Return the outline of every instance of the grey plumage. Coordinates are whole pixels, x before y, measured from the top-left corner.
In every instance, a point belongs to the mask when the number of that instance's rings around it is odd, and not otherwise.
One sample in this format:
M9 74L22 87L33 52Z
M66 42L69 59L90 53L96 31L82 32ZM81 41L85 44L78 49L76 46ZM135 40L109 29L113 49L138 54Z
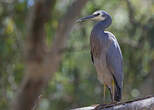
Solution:
M104 30L111 25L112 21L111 16L106 12L102 10L92 13L94 14L80 19L77 21L84 21L88 19L90 19L98 21L98 22L94 27L92 30L90 37L90 43L91 51L90 51L93 64L95 65L98 76L98 80L102 83L104 83L109 89L111 93L111 95L113 95L112 100L119 101L121 101L120 100L122 96L123 78L123 60L121 50L117 40L115 36L111 33L107 31ZM112 88L112 81L114 81L116 87ZM113 92L114 90L114 94Z

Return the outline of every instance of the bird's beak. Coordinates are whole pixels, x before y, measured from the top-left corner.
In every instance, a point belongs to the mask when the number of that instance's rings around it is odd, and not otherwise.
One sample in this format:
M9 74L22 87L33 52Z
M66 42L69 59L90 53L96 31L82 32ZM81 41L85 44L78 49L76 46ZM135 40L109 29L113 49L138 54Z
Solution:
M90 15L85 17L84 17L77 20L76 19L77 24L79 22L84 22L85 21L93 18L97 16L95 15Z

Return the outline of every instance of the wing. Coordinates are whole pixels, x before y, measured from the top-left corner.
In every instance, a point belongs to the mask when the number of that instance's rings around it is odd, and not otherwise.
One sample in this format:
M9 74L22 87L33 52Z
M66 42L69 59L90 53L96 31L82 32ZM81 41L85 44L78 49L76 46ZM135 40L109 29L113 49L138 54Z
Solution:
M92 63L94 64L94 61L92 51L90 51Z
M108 49L107 54L106 58L107 56L107 64L109 69L112 73L114 77L115 78L117 83L120 88L122 88L123 84L123 60L120 47L116 39L112 39L111 38L112 42L109 48Z

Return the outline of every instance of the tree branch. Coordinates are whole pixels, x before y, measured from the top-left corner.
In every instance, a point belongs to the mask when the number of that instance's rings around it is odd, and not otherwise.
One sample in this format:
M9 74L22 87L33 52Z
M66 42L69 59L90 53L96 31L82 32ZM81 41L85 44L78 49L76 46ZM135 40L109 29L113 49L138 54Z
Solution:
M135 25L139 24L138 23L135 18L135 11L133 6L130 1L131 0L126 0L126 3L128 8L129 20L131 24Z
M137 99L132 101L124 102L116 104L104 105L97 105L99 104L91 106L87 107L80 108L74 109L71 110L153 110L154 108L154 97L145 97L147 98Z
M82 9L87 2L89 0L74 0L74 2L72 4L68 9L68 10L62 19L60 20L59 25L56 32L54 41L53 42L53 46L52 44L51 50L48 56L48 60L50 64L48 65L51 65L50 68L53 67L51 71L52 73L56 72L56 71L59 66L59 64L61 60L63 54L62 54L61 50L63 50L66 46L66 42L68 38L70 32L75 22L75 21L80 14Z

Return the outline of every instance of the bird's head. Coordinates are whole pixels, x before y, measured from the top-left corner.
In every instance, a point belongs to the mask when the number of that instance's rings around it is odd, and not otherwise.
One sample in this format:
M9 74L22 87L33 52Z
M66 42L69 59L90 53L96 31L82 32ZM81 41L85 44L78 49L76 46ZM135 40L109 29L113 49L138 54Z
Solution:
M111 17L108 13L103 10L100 10L96 11L91 15L78 19L76 22L83 22L89 20L99 21L103 21L107 19L111 19Z

